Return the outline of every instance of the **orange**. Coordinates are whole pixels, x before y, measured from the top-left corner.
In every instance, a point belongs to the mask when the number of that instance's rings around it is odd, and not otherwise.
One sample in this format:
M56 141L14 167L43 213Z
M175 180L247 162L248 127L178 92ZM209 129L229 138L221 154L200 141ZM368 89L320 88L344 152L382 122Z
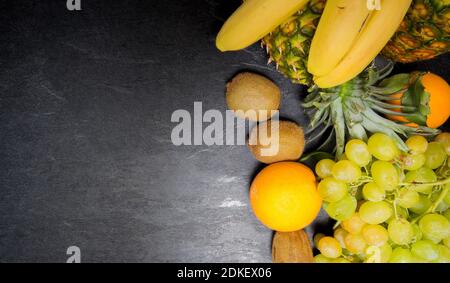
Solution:
M305 165L295 162L280 162L269 165L265 168L256 176L251 185L250 190L250 204L256 216L264 225L273 230L284 232L291 232L299 230L309 225L315 219L321 208L322 200L317 191L316 179L313 172Z
M427 118L426 123L428 127L433 128L437 128L444 124L450 115L450 86L444 79L437 75L430 73L428 73L422 76L422 84L424 87L426 92L430 93L430 100L429 104L430 108L430 113ZM394 100L389 103L396 105L400 105L400 99L403 94L403 92L392 95L394 98L398 98L398 100ZM402 122L409 122L406 118L402 116L393 116L389 116L390 119ZM413 123L410 123L406 125L417 127L417 124ZM394 111L398 112L402 111L399 109L393 109Z

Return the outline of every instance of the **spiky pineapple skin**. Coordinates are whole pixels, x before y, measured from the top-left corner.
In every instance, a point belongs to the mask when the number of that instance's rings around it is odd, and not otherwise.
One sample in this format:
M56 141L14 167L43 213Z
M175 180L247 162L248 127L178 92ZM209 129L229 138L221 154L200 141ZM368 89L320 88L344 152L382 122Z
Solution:
M383 55L397 62L408 63L431 59L450 50L450 0L414 0L409 10L400 27L383 51Z
M311 42L318 24L326 2L326 0L311 0L305 8L301 10L265 37L263 38L263 42L269 55L269 62L275 62L277 69L295 83L305 84L309 86L312 85L312 75L307 72L307 61Z

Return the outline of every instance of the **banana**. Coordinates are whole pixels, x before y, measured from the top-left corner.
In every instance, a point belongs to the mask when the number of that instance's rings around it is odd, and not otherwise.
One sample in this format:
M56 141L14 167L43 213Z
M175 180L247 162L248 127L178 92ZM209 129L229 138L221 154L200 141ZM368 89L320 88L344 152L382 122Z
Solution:
M329 74L314 77L314 81L320 88L330 88L344 83L352 79L365 69L375 58L381 51L398 28L408 9L411 4L412 0L381 0L381 10L373 11L367 23L361 31L352 47L335 68Z
M225 23L221 29L216 39L216 45L219 50L224 51L240 50L249 46L262 38L282 23L297 11L304 7L310 0L246 0L231 16Z
M338 64L350 49L354 43L365 22L369 16L370 12L367 6L367 0L328 0L312 42L308 60L308 72L316 76L322 76L332 71Z

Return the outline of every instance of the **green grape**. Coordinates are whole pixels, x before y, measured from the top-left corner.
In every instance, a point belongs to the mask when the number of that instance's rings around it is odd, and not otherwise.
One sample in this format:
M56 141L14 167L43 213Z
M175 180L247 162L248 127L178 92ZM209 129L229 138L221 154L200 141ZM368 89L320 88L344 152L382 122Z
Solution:
M443 214L446 218L446 219L450 221L450 209L447 209Z
M414 263L416 262L416 258L413 255L410 250L404 248L398 247L393 250L390 258L388 262L391 263Z
M450 232L450 225L448 220L443 216L438 214L432 213L433 214L428 214L421 218L419 222L419 226L423 234L427 239L436 240L440 241L448 236Z
M368 201L364 203L363 203L360 208L359 210L359 214L362 220L370 224L380 224L386 221L386 220L390 218L393 213L392 211L392 207L387 203L383 201L378 202L374 202Z
M349 233L353 234L357 234L361 233L362 229L367 223L364 222L360 217L358 213L354 213L351 217L343 221L342 221L341 225L343 229L344 229Z
M414 224L416 223L412 224L413 229L414 233L413 241L417 241L421 240L423 236L422 232L419 227L418 224Z
M362 190L363 195L366 200L372 201L374 202L381 201L385 199L386 194L384 189L378 186L373 182L371 182L366 184L365 184Z
M427 150L425 153L426 160L425 161L425 166L426 166L431 169L435 169L439 167L443 164L447 157L447 155L442 144L437 142L430 142L428 146Z
M363 256L362 254L364 264L365 263L379 263L381 260L381 255L380 248L375 246L372 246L368 245L368 246L364 252Z
M433 243L438 244L441 242L441 239L434 237L430 235L423 235L423 239L432 241Z
M350 261L342 257L340 257L338 258L333 260L332 263L341 263L339 264L344 263L351 263Z
M367 246L367 244L362 236L358 234L347 234L344 240L345 241L346 249L353 254L362 254L365 250Z
M333 160L329 159L322 159L317 163L315 167L315 171L318 176L323 179L327 177L332 176L332 169L335 164L335 163Z
M388 232L383 226L379 225L374 225L370 224L365 226L362 229L362 233L361 233L366 243L370 246L378 246L378 247L382 246L388 241L389 237Z
M388 136L380 133L376 133L369 138L368 143L368 148L370 153L375 157L380 160L385 161L390 161L396 158L400 154L399 150L396 145L394 140Z
M318 244L318 248L319 250L325 257L330 258L337 258L341 256L342 252L341 246L340 245L338 241L332 237L328 237L326 236L319 240Z
M397 215L396 215L393 213L389 219L384 222L389 223L393 220L399 218L408 219L409 215L408 209L401 207L397 205L396 204L396 209Z
M353 193L354 191L354 196L357 200L358 201L364 200L362 189L358 189L355 191L352 190Z
M420 194L419 195L419 200L416 204L409 208L409 210L416 214L420 215L424 213L428 210L431 205L431 201L430 200L427 196Z
M447 193L444 198L444 202L449 206L450 206L450 183L448 183L445 185L445 189L449 190L447 192Z
M412 153L416 154L425 152L428 146L428 141L422 136L411 136L411 137L407 139L405 143Z
M318 234L314 235L313 240L315 248L316 247L318 247L318 242L319 242L321 238L325 237L326 236L322 233L316 233Z
M349 218L355 211L356 210L357 202L355 198L349 195L346 195L345 197L340 200L336 202L330 203L326 203L324 206L325 211L327 212L330 217L336 220L341 221L342 221Z
M336 163L333 167L332 172L333 176L338 180L342 181L346 183L351 183L357 181L361 176L361 168L352 162L348 160L341 160Z
M450 263L450 248L447 247L443 245L438 245L439 254L439 258L436 260L431 262L436 263Z
M398 205L404 208L408 208L412 207L417 204L420 200L420 198L419 193L418 193L415 191L407 189L404 188L404 189L399 190L399 194L396 200L397 200Z
M419 169L414 171L410 171L406 173L404 182L408 183L428 183L435 182L437 181L437 177L435 173L432 169L425 167L423 167ZM431 193L433 186L434 185L418 184L411 184L410 188L420 193L429 194Z
M349 233L342 228L337 228L334 232L333 236L340 244L342 248L345 248L345 240L344 242L345 236Z
M345 152L348 159L356 164L361 167L363 167L369 164L372 158L372 156L369 151L367 145L364 141L356 139L353 139L348 142L345 147Z
M407 220L403 219L394 219L389 223L388 228L388 233L391 240L396 244L401 245L405 245L410 243L413 239L414 235L414 231L412 226Z
M321 254L319 254L314 257L315 264L316 263L331 263L332 261L332 259L330 259Z
M444 240L443 238L443 243L446 247L450 248L450 236L447 236Z
M423 260L427 261L431 261L435 260L439 258L439 250L438 246L431 241L427 240L420 240L412 244L411 249L412 254Z
M449 207L446 203L445 201L439 201L439 202L434 210L436 212L444 212ZM438 191L435 191L429 196L430 200L434 203L436 203L441 196L442 191L440 190L436 190Z
M446 203L442 201L441 203L440 201L435 210L435 212L443 213L442 212L446 211L449 207Z
M399 176L396 168L390 163L386 161L375 161L371 167L371 173L374 181L378 186L383 188L386 190L391 190L398 186L399 180Z
M340 200L347 195L348 191L348 189L347 184L334 178L335 177L327 177L321 181L320 182L318 186L318 191L320 195L323 199L324 200L328 202L335 202Z
M384 244L384 245L380 247L381 263L387 263L389 260L392 254L392 247L387 243Z
M422 167L424 166L425 162L426 159L425 154L421 153L422 154L410 154L406 155L403 159L403 165L405 169L410 171L417 170Z
M450 133L447 132L439 134L436 138L435 141L441 143L443 146L447 155L450 156Z

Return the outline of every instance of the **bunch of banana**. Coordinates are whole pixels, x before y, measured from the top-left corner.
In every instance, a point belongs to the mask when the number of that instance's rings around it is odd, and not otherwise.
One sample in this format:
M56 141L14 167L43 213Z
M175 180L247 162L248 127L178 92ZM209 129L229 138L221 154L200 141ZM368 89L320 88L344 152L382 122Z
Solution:
M241 6L237 9L225 23L221 29L216 39L216 45L219 50L224 51L230 51L243 49L258 41L274 29L297 11L305 6L309 0L245 0Z
M375 58L382 50L396 31L407 12L412 0L381 0L381 9L369 10L368 0L328 0L323 14L313 39L308 60L308 72L314 75L314 82L321 88L331 88L348 82L362 72Z

